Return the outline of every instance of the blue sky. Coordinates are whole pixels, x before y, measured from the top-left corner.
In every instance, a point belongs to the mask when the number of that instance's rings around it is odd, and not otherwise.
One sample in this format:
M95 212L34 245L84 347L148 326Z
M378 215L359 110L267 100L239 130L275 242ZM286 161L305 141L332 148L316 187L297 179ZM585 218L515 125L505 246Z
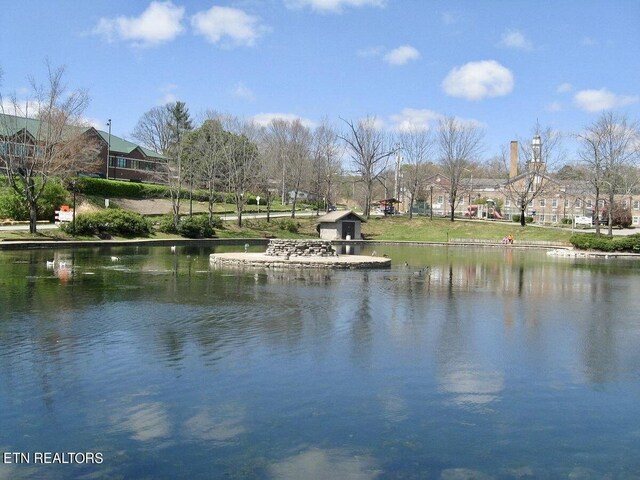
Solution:
M638 0L525 1L331 0L143 1L139 0L47 1L4 2L0 38L3 95L15 92L20 99L27 100L28 75L44 80L46 57L54 66L65 65L68 86L87 88L92 99L85 116L103 130L107 119L112 118L113 133L128 138L140 116L154 106L176 100L185 101L194 117L211 109L266 121L274 116L298 117L312 126L326 118L341 128L341 117L352 121L373 114L386 129L396 130L410 124L433 128L443 114L482 124L486 132L485 158L496 154L513 139L529 138L536 121L568 133L578 131L607 109L614 109L640 119L640 4Z

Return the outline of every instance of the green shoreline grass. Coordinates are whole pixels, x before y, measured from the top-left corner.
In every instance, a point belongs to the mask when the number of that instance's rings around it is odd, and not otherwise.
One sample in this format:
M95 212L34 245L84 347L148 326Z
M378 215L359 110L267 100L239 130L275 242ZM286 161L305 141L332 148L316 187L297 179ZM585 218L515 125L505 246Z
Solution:
M511 234L516 242L520 240L562 242L568 242L572 232L568 229L535 226L529 225L522 227L514 222L467 220L457 220L452 223L449 219L437 218L432 220L428 218L419 218L409 219L405 217L384 217L380 218L372 218L361 227L366 239L374 240L447 242L453 239L484 240L499 242L506 236Z
M366 240L398 241L446 242L456 239L479 240L500 242L507 234L513 234L516 243L520 241L544 241L568 243L572 233L570 229L543 227L528 225L524 227L512 222L467 220L457 220L453 222L442 218L432 219L421 217L415 217L411 220L406 217L375 217L362 224L362 232ZM287 227L290 223L290 218L276 218L267 223L264 219L245 219L241 229L231 221L225 222L224 227L215 231L215 238L314 238L318 236L316 229L318 216L294 218L297 232L288 231ZM24 231L0 231L0 239L33 241L52 240L97 240L93 237L73 237L58 230L42 230L33 236ZM158 232L145 239L181 239L182 237Z

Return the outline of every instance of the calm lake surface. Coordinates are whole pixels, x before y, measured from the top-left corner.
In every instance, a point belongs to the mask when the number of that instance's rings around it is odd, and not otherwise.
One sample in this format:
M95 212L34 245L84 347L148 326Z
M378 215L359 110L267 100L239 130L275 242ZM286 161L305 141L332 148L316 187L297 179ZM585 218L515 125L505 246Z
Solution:
M30 452L31 463L0 462L0 479L43 478L94 478L455 479L515 478L640 479L640 263L622 260L555 259L541 251L385 246L376 245L377 255L389 254L394 264L389 270L259 272L210 269L208 256L214 247L178 247L175 255L166 247L142 247L0 252L0 452ZM33 452L101 452L101 464L34 464ZM243 249L216 247L217 252Z

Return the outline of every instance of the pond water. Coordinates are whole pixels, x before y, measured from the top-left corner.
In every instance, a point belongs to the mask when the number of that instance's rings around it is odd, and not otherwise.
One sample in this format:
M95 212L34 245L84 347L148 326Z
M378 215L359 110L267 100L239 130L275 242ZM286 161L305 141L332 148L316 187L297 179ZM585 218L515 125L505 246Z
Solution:
M637 479L640 472L640 264L622 260L554 259L540 251L375 245L378 255L390 255L394 265L388 270L259 272L210 269L208 257L213 247L142 247L0 252L0 479L41 478L170 478L383 479L588 478ZM74 456L72 463L35 462L37 452L99 454L100 463ZM242 250L238 247L217 247L215 251Z

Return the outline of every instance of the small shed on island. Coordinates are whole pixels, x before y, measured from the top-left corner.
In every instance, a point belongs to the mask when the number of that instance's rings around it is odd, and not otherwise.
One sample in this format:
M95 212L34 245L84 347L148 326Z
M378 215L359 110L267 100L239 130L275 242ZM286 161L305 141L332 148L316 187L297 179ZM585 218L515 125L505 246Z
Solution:
M340 210L331 212L319 218L319 223L318 228L321 239L329 240L348 239L361 239L361 223L366 221L351 210Z

